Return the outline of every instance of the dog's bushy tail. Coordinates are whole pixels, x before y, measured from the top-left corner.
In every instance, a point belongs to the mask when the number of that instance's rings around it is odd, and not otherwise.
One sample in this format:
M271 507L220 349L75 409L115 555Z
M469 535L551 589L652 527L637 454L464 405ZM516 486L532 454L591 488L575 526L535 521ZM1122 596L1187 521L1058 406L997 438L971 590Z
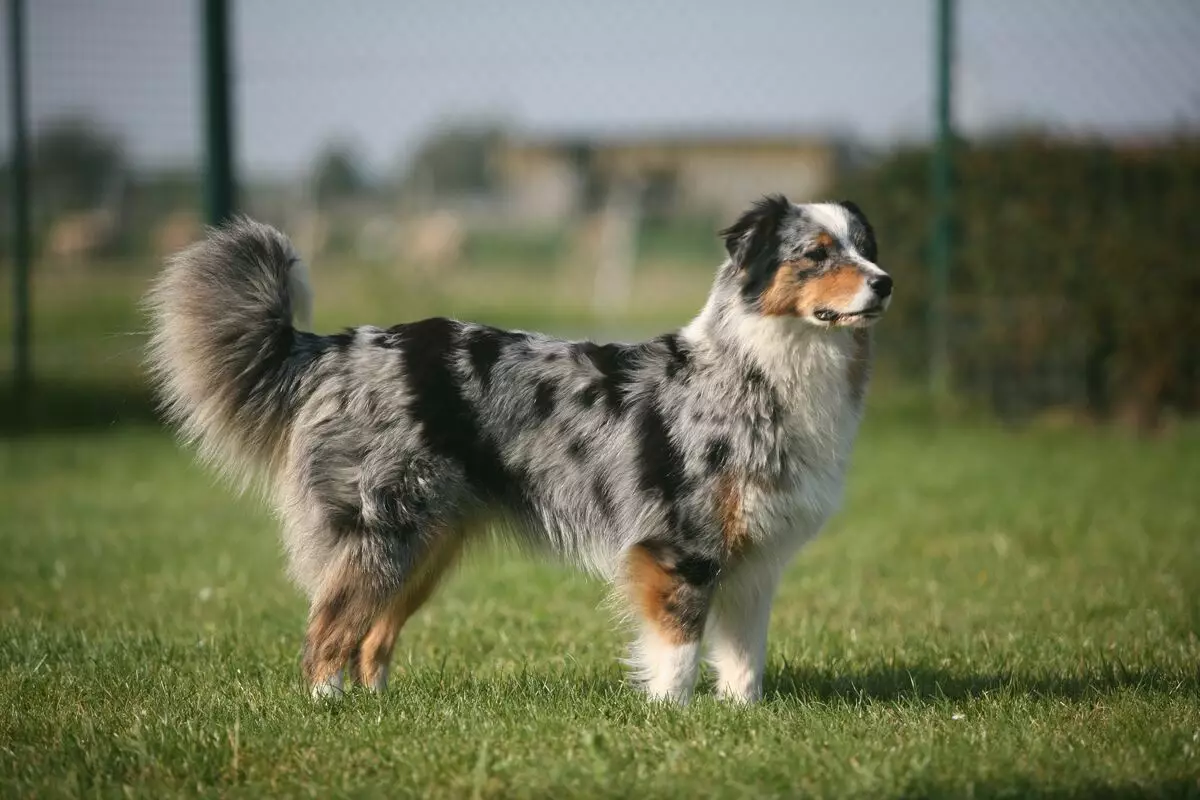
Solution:
M292 413L301 365L296 356L298 335L293 317L306 324L312 301L306 271L287 238L276 229L239 217L170 259L145 299L151 322L148 364L165 413L187 440L198 445L202 454L237 476L277 466Z

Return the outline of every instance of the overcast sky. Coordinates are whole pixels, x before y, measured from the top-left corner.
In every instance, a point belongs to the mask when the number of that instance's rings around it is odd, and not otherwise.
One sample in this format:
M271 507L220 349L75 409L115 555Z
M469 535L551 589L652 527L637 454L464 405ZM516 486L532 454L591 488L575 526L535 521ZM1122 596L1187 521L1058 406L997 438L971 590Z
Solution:
M873 143L928 134L931 101L932 3L928 0L640 0L354 0L235 0L238 156L253 171L286 171L305 167L320 144L335 137L354 140L375 169L389 169L425 133L450 117L494 117L528 132L601 130L629 133L686 129L849 133ZM968 133L1019 123L1048 125L1079 132L1134 133L1200 125L1200 0L961 0L957 118ZM196 162L200 146L198 2L191 0L29 0L30 101L35 124L66 114L82 113L102 121L144 163Z

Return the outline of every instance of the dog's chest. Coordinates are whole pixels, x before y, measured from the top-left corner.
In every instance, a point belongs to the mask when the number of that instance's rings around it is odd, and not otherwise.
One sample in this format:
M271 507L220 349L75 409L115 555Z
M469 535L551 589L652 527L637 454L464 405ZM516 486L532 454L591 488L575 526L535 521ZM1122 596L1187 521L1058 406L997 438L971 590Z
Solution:
M844 382L831 380L815 387L781 418L777 433L780 471L769 480L751 478L746 481L743 495L745 509L752 537L763 543L775 541L801 543L814 535L841 504L850 454L860 418L858 406L847 395Z

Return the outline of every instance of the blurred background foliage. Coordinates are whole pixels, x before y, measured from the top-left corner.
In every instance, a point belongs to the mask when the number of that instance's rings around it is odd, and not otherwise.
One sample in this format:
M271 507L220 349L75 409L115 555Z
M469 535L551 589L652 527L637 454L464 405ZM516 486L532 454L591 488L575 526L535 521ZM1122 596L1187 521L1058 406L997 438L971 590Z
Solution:
M232 2L240 210L285 228L314 267L319 326L329 329L443 313L578 336L633 338L682 324L700 307L722 253L715 232L760 194L781 190L797 201L851 197L865 209L879 232L882 264L898 278L895 306L879 330L881 394L908 397L925 384L930 358L932 3L780 4L766 40L787 42L789 21L808 26L813 57L852 48L863 72L833 89L771 70L770 47L738 44L671 2L554 14L526 4L479 19L430 6L428 15L453 15L442 26L375 2L353 18L311 1L279 19L263 2ZM1200 260L1196 259L1200 184L1200 58L1189 44L1200 34L1200 11L1194 4L992 3L960 0L956 27L953 246L946 325L954 403L1011 421L1102 421L1158 432L1200 409ZM116 0L101 10L55 1L29 4L34 245L33 314L36 421L72 426L150 417L139 364L143 330L138 301L161 260L202 235L203 163L198 16L188 1ZM11 286L11 141L0 163L0 277ZM0 381L11 376L11 302L0 308ZM661 47L668 29L689 46ZM93 32L71 46L67 28ZM832 35L854 17L854 37Z

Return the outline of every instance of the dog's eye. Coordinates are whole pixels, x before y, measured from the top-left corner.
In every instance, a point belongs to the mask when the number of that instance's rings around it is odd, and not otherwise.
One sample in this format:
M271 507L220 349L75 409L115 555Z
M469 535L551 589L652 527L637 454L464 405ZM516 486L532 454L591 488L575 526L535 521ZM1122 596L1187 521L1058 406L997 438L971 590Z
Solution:
M809 251L804 254L805 259L815 262L824 261L828 256L828 250L824 247L818 247Z

